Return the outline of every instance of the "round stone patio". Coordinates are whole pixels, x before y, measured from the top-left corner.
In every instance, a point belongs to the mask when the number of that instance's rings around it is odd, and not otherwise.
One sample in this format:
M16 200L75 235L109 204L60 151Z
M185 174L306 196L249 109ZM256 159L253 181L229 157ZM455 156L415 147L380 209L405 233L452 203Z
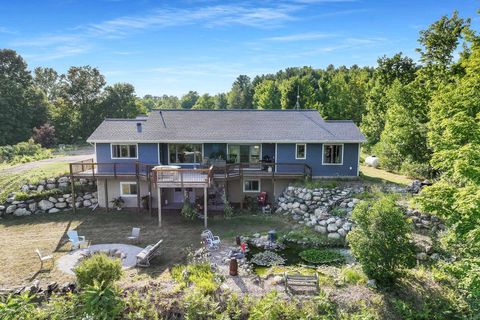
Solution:
M123 269L133 268L136 264L136 258L137 254L141 252L142 248L133 245L123 244L99 244L95 245L92 245L87 248L78 249L70 252L67 254L59 258L56 263L58 269L65 273L75 275L73 270L78 263L84 256L88 251L93 252L115 250L120 250L126 257L122 259L122 263Z

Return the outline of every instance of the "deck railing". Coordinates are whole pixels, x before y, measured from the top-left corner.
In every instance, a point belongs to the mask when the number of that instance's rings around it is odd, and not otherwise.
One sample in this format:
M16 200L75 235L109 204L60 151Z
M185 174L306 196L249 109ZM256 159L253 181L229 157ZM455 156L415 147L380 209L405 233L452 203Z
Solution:
M164 167L160 167L158 168L153 168L152 170L153 180L159 185L166 185L170 184L181 185L203 184L210 185L213 177L213 167L206 169L180 169Z
M178 169L165 167L154 169L157 165L153 164L144 164L139 162L121 163L95 163L92 158L70 164L72 175L79 177L82 176L91 176L94 178L97 176L130 176L152 178L152 181L164 184L171 183L210 183L214 177L226 179L235 178L241 176L258 176L275 178L275 177L292 175L296 176L301 175L308 177L312 177L312 170L309 165L302 163L247 163L227 164L223 166L217 166L201 167L197 169Z
M216 177L223 177L227 179L240 176L250 176L254 175L270 177L274 178L279 176L298 175L303 175L311 178L312 174L312 170L309 165L302 163L246 163L228 164L220 167L214 166L213 171Z

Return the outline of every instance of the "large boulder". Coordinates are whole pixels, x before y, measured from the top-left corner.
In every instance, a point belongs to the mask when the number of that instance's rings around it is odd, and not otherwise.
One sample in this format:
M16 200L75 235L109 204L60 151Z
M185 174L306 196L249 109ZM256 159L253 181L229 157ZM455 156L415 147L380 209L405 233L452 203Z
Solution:
M329 238L327 239L335 239L333 240L341 239L341 235L339 233L333 232L335 233L329 233L327 237Z
M56 184L48 183L46 186L47 189L50 190L54 189L56 188Z
M59 202L55 204L55 207L58 208L62 209L67 207L67 203L65 202Z
M13 215L18 216L22 216L29 215L32 213L30 212L25 208L19 208L17 209L13 212Z
M45 200L41 200L38 204L38 206L40 209L45 211L50 209L54 207L54 205L53 203L49 201L44 199Z
M334 232L338 230L338 228L336 224L334 223L330 223L332 224L328 224L327 229L330 232Z
M67 183L68 185L69 181L69 178L67 177L62 177L58 178L57 182L60 184L61 183Z
M7 206L7 207L5 211L6 214L12 214L17 208L17 206L15 205L11 205Z
M314 227L315 231L316 231L322 234L326 234L327 232L327 228L323 226L317 225L316 227L315 225L315 229Z

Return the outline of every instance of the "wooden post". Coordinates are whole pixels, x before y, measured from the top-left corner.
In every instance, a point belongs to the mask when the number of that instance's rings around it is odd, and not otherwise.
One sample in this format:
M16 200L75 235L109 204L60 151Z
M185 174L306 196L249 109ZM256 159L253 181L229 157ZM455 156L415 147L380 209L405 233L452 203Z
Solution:
M240 208L243 209L244 195L245 197L243 190L243 177L241 176L239 177L240 185L240 192L242 196L241 195L240 204Z
M151 174L150 167L147 167L147 180L148 188L149 204L148 202L149 207L149 211L150 217L152 214L152 187Z
M109 211L109 207L108 194L108 179L105 179L104 181L104 185L105 201L105 207L107 212Z
M162 206L161 195L161 189L158 185L157 189L158 207L158 222L160 228L162 225L161 204Z
M76 206L75 191L74 178L73 174L72 163L69 164L70 174L70 180L72 196L72 201L73 213L76 213Z
M140 192L140 181L139 168L139 164L138 160L135 164L136 171L136 175L137 193L137 212L140 212L141 199Z
M275 179L272 179L273 187L273 203L277 202L276 201L276 190L275 183Z
M207 228L207 208L208 204L207 193L207 187L204 187L204 226L206 230Z

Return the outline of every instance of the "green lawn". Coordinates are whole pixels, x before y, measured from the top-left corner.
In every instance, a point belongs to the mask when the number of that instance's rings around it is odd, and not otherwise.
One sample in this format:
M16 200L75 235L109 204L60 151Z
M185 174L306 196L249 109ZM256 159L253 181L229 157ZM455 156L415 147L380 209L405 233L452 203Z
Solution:
M5 202L7 195L11 192L18 192L22 185L30 182L35 183L42 179L60 176L69 173L69 168L67 163L48 163L35 168L34 168L17 173L4 173L0 172L0 203Z
M382 183L388 182L397 184L402 185L406 185L411 183L414 180L403 175L392 173L384 170L366 166L361 164L360 169L363 178L370 181L377 182L384 182Z

